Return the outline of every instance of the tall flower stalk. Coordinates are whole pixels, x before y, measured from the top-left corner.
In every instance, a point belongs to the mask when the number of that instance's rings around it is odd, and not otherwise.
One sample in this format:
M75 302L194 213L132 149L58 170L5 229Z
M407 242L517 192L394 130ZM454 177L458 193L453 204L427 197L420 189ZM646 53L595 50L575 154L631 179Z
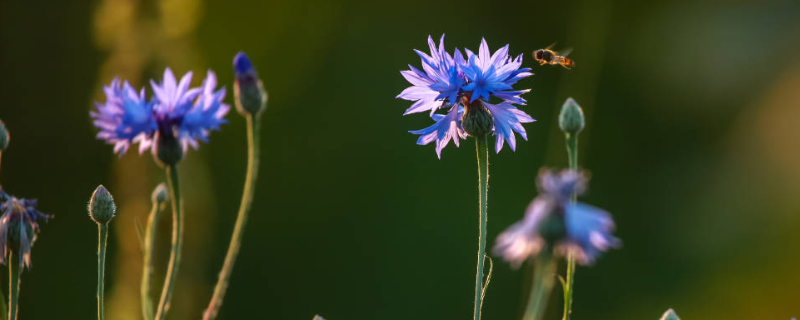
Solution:
M217 80L215 74L209 70L200 88L189 88L193 74L189 72L177 81L171 70L166 68L162 82L150 81L154 95L148 102L145 96L145 90L136 91L130 84L114 79L109 86L104 87L107 102L96 104L97 110L90 113L96 127L100 130L97 137L114 146L114 151L123 154L133 143L138 143L140 154L150 149L157 164L164 168L172 205L172 231L170 257L164 282L154 318L160 320L165 318L173 292L180 265L183 240L183 223L184 217L180 191L177 165L190 147L199 148L198 139L207 142L211 131L216 130L227 121L223 118L231 107L223 103L225 89L216 90Z
M154 249L157 226L162 208L168 200L168 190L165 184L161 183L155 188L151 197L152 206L145 231L143 242L143 268L140 292L140 297L143 316L144 320L150 320L154 319L153 300L151 296L152 284L152 277L154 266Z
M489 152L487 142L488 138L486 134L481 137L476 138L476 144L478 171L479 207L479 246L478 251L475 290L474 319L479 319L482 307L485 286L488 282L488 278L484 282L484 263L487 258L486 253L487 224L488 222L488 206L487 202L488 198L488 186Z
M105 320L104 305L104 291L105 269L105 261L107 248L108 226L109 222L115 217L116 207L112 196L103 185L99 185L95 190L90 200L88 208L90 218L98 224L98 270L97 293L97 298L98 302L97 311L98 320Z
M245 117L247 126L248 155L246 176L236 222L223 265L220 271L218 280L215 286L210 302L203 315L203 320L210 320L216 318L223 303L224 298L237 257L241 247L245 228L253 199L258 170L260 148L259 144L260 128L260 115L266 109L267 95L259 78L249 59L244 53L240 51L234 59L234 68L236 79L234 86L235 104L239 113Z
M582 109L572 98L568 98L563 105L559 117L559 126L564 133L565 137L569 168L574 171L578 171L578 135L583 129L585 125L585 119ZM575 253L570 251L567 256L567 262L566 279L562 283L564 295L564 303L563 320L569 320L571 316L572 310L574 275L576 266L575 259ZM577 193L573 192L571 196L571 202L574 204L577 200Z
M516 108L514 104L523 105L527 102L520 96L531 90L514 90L513 86L521 79L532 75L529 68L522 68L522 54L511 58L508 45L491 54L485 39L481 41L477 55L466 48L463 53L456 49L452 55L445 50L443 35L437 45L429 35L428 40L430 54L415 50L422 62L422 70L409 65L409 70L401 71L402 76L412 85L396 97L415 102L403 114L427 112L435 123L427 128L410 132L419 136L416 144L425 145L435 142L437 156L441 159L441 150L452 140L457 147L461 140L471 136L476 138L479 188L479 232L475 287L474 320L479 320L489 278L484 276L484 271L488 216L487 211L489 166L488 151L488 138L490 134L495 136L495 150L498 154L506 142L513 151L516 147L515 132L527 140L526 132L522 124L535 121L528 114ZM446 110L443 114L437 113L439 109ZM497 103L490 102L498 99Z
M160 320L164 319L171 300L172 295L181 260L182 242L184 229L183 224L184 218L180 191L178 171L175 164L169 164L165 169L172 208L172 218L173 222L172 227L171 247L169 261L160 299L156 310L155 319Z

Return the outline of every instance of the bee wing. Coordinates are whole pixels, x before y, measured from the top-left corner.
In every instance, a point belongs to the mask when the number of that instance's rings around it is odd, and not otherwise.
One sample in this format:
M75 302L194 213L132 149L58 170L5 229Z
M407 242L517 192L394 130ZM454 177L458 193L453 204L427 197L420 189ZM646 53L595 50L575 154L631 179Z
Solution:
M543 49L546 50L550 50L554 47L557 42L555 42L545 48Z
M568 48L558 52L558 55L562 57L567 57L573 50L573 48Z

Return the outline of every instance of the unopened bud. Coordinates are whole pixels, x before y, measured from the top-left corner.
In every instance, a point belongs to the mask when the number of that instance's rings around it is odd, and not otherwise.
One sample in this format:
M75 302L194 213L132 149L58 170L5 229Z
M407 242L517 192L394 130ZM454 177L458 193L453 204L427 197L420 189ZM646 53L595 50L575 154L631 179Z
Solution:
M233 62L235 74L234 92L235 104L239 113L243 115L259 115L262 111L266 109L267 98L267 94L263 87L263 84L259 78L250 60L244 52L239 52L235 57Z
M670 309L666 311L661 318L661 320L680 320L680 319L674 311L673 309Z
M10 141L10 136L6 127L3 121L1 119L0 121L0 152L6 150Z
M169 196L167 188L165 184L164 183L160 183L154 190L151 196L151 201L154 203L165 203L169 198Z
M572 98L568 98L563 105L559 117L559 125L562 131L568 134L578 134L585 126L585 119L582 108Z
M98 224L106 224L112 220L115 215L116 206L114 202L113 197L103 185L99 185L94 192L91 198L88 208L90 217Z

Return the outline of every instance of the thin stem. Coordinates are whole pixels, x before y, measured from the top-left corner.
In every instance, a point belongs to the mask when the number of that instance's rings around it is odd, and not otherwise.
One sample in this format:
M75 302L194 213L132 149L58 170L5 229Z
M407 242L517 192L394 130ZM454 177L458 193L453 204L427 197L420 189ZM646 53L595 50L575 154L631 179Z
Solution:
M169 261L160 299L155 316L155 320L163 320L168 310L180 263L181 255L183 232L183 219L182 202L180 196L178 173L177 169L175 165L170 165L165 168L167 175L167 180L172 207L172 230L171 249Z
M554 276L555 262L549 253L542 252L536 259L534 273L534 281L531 287L531 291L528 304L523 319L526 320L540 320L546 308L548 298L554 284Z
M98 320L105 320L104 311L104 286L105 266L105 262L108 233L108 226L107 222L102 224L98 224L99 243L98 248L98 279L97 288L98 310Z
M1 290L0 292L0 320L8 320L8 313L7 306L4 295L3 294ZM2 151L0 151L0 160L2 160Z
M20 275L22 264L22 253L15 250L10 250L8 265L9 267L9 306L8 319L13 320L17 320L20 279Z
M212 297L204 314L203 320L212 320L217 316L222 304L238 254L240 250L249 213L253 198L258 169L260 148L259 141L260 120L251 114L246 115L247 127L248 149L248 160L247 171L238 213L234 229L224 262L223 266L220 271L218 280L215 287Z
M488 180L489 176L488 172L489 166L488 158L489 154L487 141L489 136L485 135L481 137L476 137L476 146L478 170L479 206L479 245L477 257L477 266L475 290L474 320L480 320L483 300L484 288L483 290L484 282L484 264L485 258L488 217L487 219Z
M575 267L575 257L573 253L569 251L567 258L566 282L564 286L564 309L563 320L569 320L572 312L573 291ZM566 133L566 145L568 154L569 168L572 170L578 170L578 138L577 134L572 134ZM576 194L572 194L572 202L576 202Z
M162 201L154 201L149 215L145 233L143 255L143 269L140 292L142 312L145 320L150 320L154 319L153 303L151 295L152 287L152 278L154 266L154 253L153 249L156 235L157 226L161 210Z

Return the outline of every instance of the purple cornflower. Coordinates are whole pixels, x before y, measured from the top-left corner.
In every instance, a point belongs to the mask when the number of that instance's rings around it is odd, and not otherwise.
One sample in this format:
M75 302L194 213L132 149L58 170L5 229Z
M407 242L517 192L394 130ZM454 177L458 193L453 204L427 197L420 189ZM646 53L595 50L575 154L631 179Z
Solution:
M584 174L570 170L565 170L559 173L548 170L541 170L536 184L540 193L527 208L523 220L514 224L498 236L494 249L495 254L501 256L514 267L519 267L525 260L536 255L547 246L557 254L565 255L569 252L574 253L577 261L584 265L592 263L601 253L619 245L620 241L611 234L615 227L612 217L603 210L589 205L569 201L572 194L580 195L585 192L588 179Z
M508 55L508 45L490 55L486 39L482 40L478 55L465 48L466 57L456 48L452 54L445 51L443 34L437 46L430 35L428 39L430 55L415 49L421 59L422 71L410 65L410 70L401 71L402 76L413 85L405 90L396 97L415 102L405 111L404 115L428 111L436 124L421 130L409 131L420 136L416 144L423 145L436 141L436 154L441 158L441 150L452 140L457 147L461 139L466 139L468 135L482 135L491 131L496 137L495 151L499 153L506 141L513 151L516 146L514 131L527 140L526 132L521 124L535 121L528 115L512 104L525 105L526 101L520 96L530 90L513 90L513 86L518 80L532 75L529 68L521 68L522 55L513 58ZM471 115L488 115L489 119L482 121L489 128L471 127L464 127L464 118ZM496 104L490 103L492 95L502 101ZM440 109L446 109L445 115L434 113Z
M96 103L97 111L90 113L95 125L100 131L96 138L104 140L109 144L113 144L115 153L124 154L132 143L139 143L139 154L149 149L156 153L157 140L159 136L167 136L176 139L185 153L190 145L195 149L199 147L197 140L208 141L208 136L211 130L219 130L219 126L227 122L224 117L230 109L229 105L223 103L225 92L224 88L216 90L217 81L214 73L210 69L200 88L189 88L193 72L189 72L178 82L171 70L167 67L161 84L151 80L151 84L154 94L150 101L146 101L144 88L138 92L126 82L122 85L118 79L114 79L109 86L104 87L106 102L102 104Z
M2 216L0 216L0 251L3 255L0 259L0 263L6 264L5 258L9 256L9 251L18 249L23 258L20 262L23 266L30 268L31 264L31 248L36 239L39 229L38 221L41 220L47 221L50 216L41 212L36 209L37 201L33 199L21 199L11 196L0 190L0 212L2 212Z

